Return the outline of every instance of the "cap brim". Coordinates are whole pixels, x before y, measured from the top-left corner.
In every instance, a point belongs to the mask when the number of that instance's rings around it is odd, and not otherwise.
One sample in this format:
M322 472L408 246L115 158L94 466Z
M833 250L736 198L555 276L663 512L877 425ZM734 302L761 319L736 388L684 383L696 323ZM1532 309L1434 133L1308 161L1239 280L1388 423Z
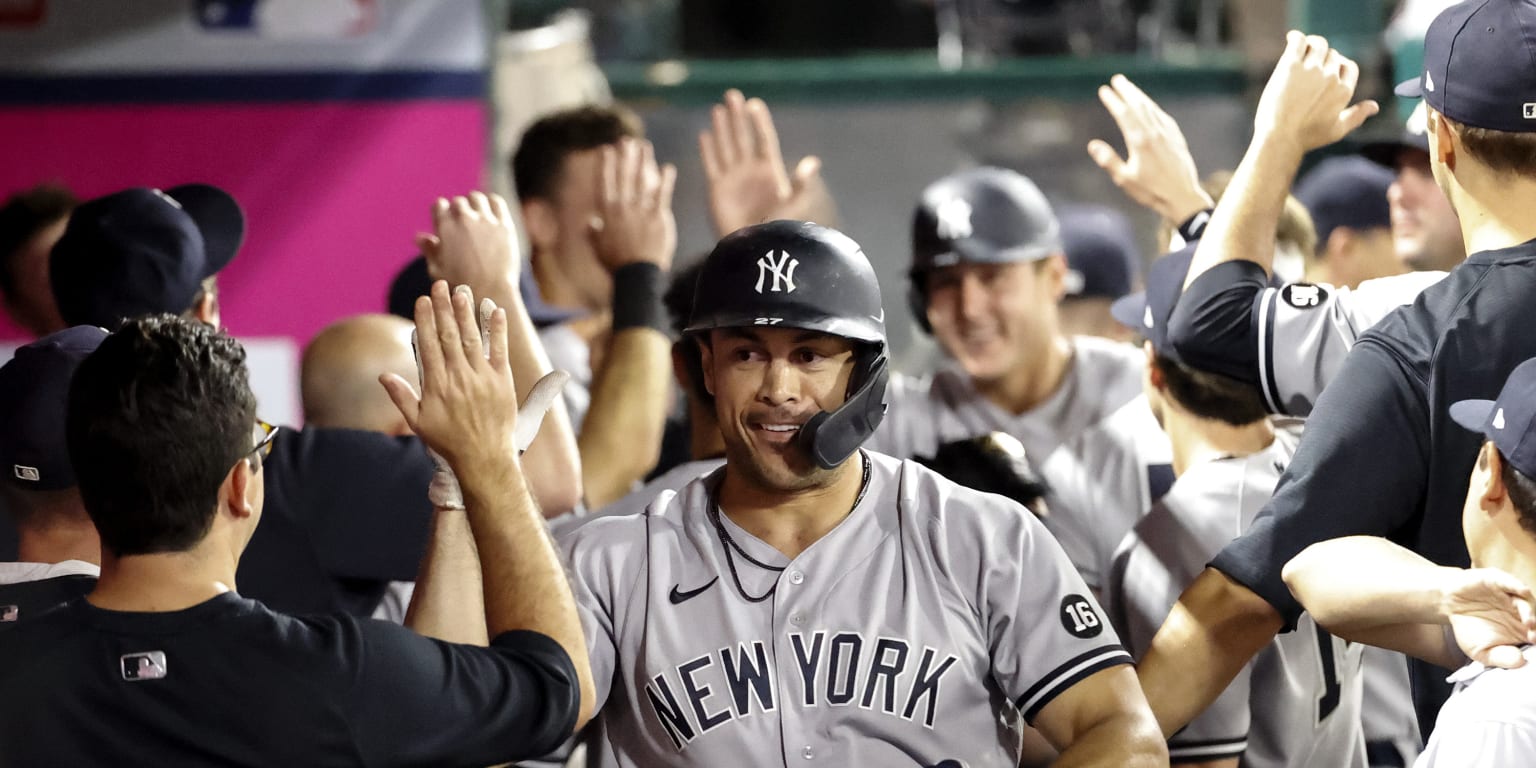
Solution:
M164 191L177 202L195 223L203 237L205 250L205 278L214 275L230 263L242 245L245 232L245 218L239 205L231 195L223 190L208 184L185 184Z
M1147 331L1144 319L1147 309L1146 292L1138 292L1123 297L1113 302L1111 306L1111 314L1115 320L1130 329L1143 334Z
M1401 152L1410 150L1428 153L1427 136L1409 134L1400 139L1376 141L1365 144L1359 150L1360 155L1377 164L1390 169L1396 168Z
M1453 421L1471 432L1484 433L1495 405L1495 401L1483 399L1469 399L1456 402L1450 405L1449 413Z
M1416 77L1397 84L1394 89L1395 95L1406 98L1423 98L1421 78Z

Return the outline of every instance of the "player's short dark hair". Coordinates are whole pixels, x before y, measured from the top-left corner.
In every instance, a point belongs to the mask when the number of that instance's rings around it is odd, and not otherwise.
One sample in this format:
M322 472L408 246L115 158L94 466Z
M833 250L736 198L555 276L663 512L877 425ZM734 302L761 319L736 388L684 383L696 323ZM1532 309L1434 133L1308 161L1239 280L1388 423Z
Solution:
M1177 404L1200 418L1216 420L1234 426L1244 426L1265 418L1268 414L1261 392L1253 385L1221 374L1195 369L1162 355L1154 355L1153 364L1162 375L1167 393Z
M1457 134L1463 146L1469 154L1498 174L1517 176L1536 176L1536 134L1521 132L1509 132L1472 126L1456 122L1442 114L1440 119L1445 119Z
M567 155L616 143L624 138L643 138L644 130L639 117L629 109L618 105L599 106L589 105L553 113L536 121L523 135L512 159L512 174L516 193L521 200L553 198Z
M19 250L42 230L68 216L80 201L72 192L59 184L45 183L10 196L0 207L0 291L9 297L15 295L14 259Z
M1509 496L1512 507L1516 510L1521 527L1529 534L1536 536L1536 481L1516 469L1501 453L1501 480ZM1482 464L1484 460L1480 457L1478 462Z
M86 510L99 532L103 548L120 556L185 551L200 542L211 526L221 484L232 466L252 449L256 405L241 345L221 330L182 316L162 314L129 319L82 362L71 383L66 424L66 441Z

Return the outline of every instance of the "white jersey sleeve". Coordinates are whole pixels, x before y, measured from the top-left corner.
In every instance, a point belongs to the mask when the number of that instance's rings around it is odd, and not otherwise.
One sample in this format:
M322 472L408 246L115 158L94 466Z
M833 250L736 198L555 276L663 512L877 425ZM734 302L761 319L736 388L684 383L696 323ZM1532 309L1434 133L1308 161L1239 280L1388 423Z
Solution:
M1267 404L1272 412L1295 416L1307 416L1326 385L1335 376L1358 337L1396 308L1413 302L1421 292L1444 277L1445 272L1415 272L1367 281L1354 290L1322 284L1295 283L1279 288L1267 288L1260 295L1255 313L1259 374Z

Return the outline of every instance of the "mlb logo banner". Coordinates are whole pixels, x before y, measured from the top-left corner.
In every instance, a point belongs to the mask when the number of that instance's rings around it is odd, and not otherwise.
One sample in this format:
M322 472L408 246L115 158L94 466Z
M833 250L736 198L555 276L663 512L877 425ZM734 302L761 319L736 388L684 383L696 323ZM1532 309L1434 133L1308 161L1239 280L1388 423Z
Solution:
M198 24L205 30L254 34L259 37L271 39L341 39L365 36L377 29L378 9L375 0L198 0L196 10Z

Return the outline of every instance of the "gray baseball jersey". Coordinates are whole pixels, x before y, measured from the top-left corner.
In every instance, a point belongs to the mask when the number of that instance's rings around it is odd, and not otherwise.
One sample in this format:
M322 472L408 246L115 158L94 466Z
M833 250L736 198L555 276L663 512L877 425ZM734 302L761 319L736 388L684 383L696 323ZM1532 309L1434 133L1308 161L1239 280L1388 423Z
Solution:
M720 515L712 493L728 467L661 496L643 514L592 520L563 539L588 642L602 727L613 759L621 766L915 765L952 767L1017 764L1021 727L1061 693L1096 671L1130 662L1086 587L1049 534L1026 509L1007 499L962 488L919 465L865 452L868 483L848 518L792 560Z
M562 399L566 407L573 431L579 435L586 414L590 407L593 376L590 361L590 351L584 339L567 322L542 328L537 334L550 360L553 370L564 370L572 376L562 390Z
M1151 411L1144 394L1126 403L1104 420L1065 441L1038 468L1050 484L1049 511L1045 523L1091 588L1100 590L1114 552L1130 529L1173 484L1171 445Z
M1062 441L1095 424L1141 392L1144 354L1133 346L1094 337L1073 336L1074 359L1057 391L1039 406L1019 415L1008 413L978 393L965 373L952 364L922 377L892 376L887 391L888 413L866 448L900 458L934 455L940 444L998 431L1017 437L1033 461L1049 456Z
M1536 647L1526 647L1524 654L1527 663L1518 669L1490 669L1474 661L1447 678L1455 687L1454 693L1440 711L1433 733L1423 753L1415 764L1416 768L1526 768L1536 762L1536 666Z
M1360 722L1361 686L1360 647L1329 636L1304 615L1296 631L1280 635L1246 668L1209 708L1169 741L1173 762L1197 762L1241 755L1241 765L1265 768L1316 766L1363 768L1367 762ZM1268 448L1245 457L1223 458L1191 466L1146 517L1139 521L1116 553L1104 593L1109 617L1135 655L1143 654L1179 596L1220 549L1248 526L1270 496L1300 437L1293 424L1277 430L1276 440Z
M1298 283L1264 290L1255 309L1258 322L1258 361L1264 394L1271 412L1297 416L1308 415L1320 393L1337 372L1358 337L1393 310L1414 301L1422 290L1444 278L1445 272L1415 272L1363 282L1354 290L1321 284Z
M589 513L582 510L576 510L549 521L550 532L558 539L586 522L599 517L628 515L640 513L664 491L677 491L688 483L717 469L724 463L724 459L707 459L687 462L674 467L635 490L598 510Z

